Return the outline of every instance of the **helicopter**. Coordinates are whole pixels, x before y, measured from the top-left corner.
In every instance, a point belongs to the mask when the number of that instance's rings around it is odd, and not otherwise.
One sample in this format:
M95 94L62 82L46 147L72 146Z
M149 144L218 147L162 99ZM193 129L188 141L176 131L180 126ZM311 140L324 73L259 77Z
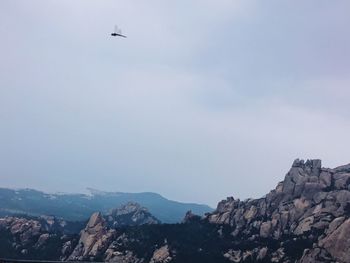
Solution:
M128 38L124 35L123 36L121 29L119 29L115 24L114 32L111 33L111 36L115 37L119 36L118 37Z

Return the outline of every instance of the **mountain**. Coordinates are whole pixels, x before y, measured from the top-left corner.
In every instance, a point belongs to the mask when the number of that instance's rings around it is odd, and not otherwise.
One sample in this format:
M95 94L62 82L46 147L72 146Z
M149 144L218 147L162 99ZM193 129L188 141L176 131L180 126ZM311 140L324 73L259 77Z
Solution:
M119 229L117 234L109 239L96 253L97 257L91 257L94 259L126 263L127 262L235 262L340 262L345 263L350 261L350 164L333 169L321 168L321 160L295 160L290 170L283 181L279 183L276 188L261 199L250 199L242 201L231 197L219 203L216 210L199 219L189 212L183 224L164 225L145 225ZM110 233L115 230L106 230Z
M108 214L103 215L99 212L94 213L90 218L87 223L83 222L78 223L66 221L51 216L29 217L24 217L8 216L4 218L0 218L0 258L24 259L28 258L33 259L60 260L81 260L90 257L97 257L103 247L114 238L117 237L117 230L121 227L160 224L160 221L150 214L147 209L136 203L128 203L118 208L112 209Z
M104 216L100 213L94 213L80 234L71 236L57 233L56 241L57 250L63 251L60 255L50 259L115 262L124 263L183 263L192 262L210 263L249 262L318 263L325 262L350 263L350 164L331 169L321 167L321 160L311 160L305 161L296 159L283 181L262 198L241 200L230 197L220 202L215 211L202 216L197 216L191 212L187 213L182 223L172 224L150 224L132 225L124 224L108 224L108 215ZM7 227L0 228L1 245L9 244L8 240L19 240L13 246L26 247L28 252L28 245L21 243L22 232L18 235L16 229L27 229L29 223L23 223L19 220L16 228L12 231L12 224L7 224ZM131 211L129 219L144 209L129 203L129 207L122 208L118 211ZM33 223L33 231L23 236L30 237L39 228ZM23 259L28 259L32 256L28 253L18 256ZM34 248L39 241L41 235L36 234ZM0 249L0 258L7 252ZM114 214L123 217L123 212ZM48 238L48 244L52 244L52 240ZM45 246L41 253L47 251ZM130 222L130 220L122 220L122 222ZM54 249L51 245L46 248Z
M105 247L106 247L117 238L119 229L123 227L130 226L155 225L161 222L149 213L147 209L136 203L129 203L118 208L112 210L108 215L104 216L99 212L94 213L90 218L84 230L81 231L78 244L68 258L62 258L71 261L78 261L90 259L97 260L108 260L113 257L115 251L110 249L110 255L108 255L104 258L99 258L101 251ZM105 253L109 253L107 250Z
M10 189L0 188L0 216L25 214L34 216L47 215L51 215L71 221L78 221L87 220L94 211L100 211L105 214L111 209L122 205L129 202L135 202L146 208L157 218L164 223L173 223L180 222L187 211L191 210L195 213L202 215L213 210L210 206L195 204L178 202L167 199L156 193L137 193L103 192L90 189L91 195L79 194L50 194L30 189L14 190Z

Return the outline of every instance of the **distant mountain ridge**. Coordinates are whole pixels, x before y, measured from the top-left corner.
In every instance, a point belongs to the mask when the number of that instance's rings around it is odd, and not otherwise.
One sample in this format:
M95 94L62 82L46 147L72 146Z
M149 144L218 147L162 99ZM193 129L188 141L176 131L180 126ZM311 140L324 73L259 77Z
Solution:
M110 209L120 206L129 202L135 202L148 209L150 213L164 223L173 223L180 222L188 210L200 215L213 211L213 209L206 205L190 203L185 203L169 200L158 194L150 192L138 193L104 192L92 189L89 189L91 194L66 194L62 193L54 194L50 194L31 189L21 189L17 190L5 188L0 188L0 216L25 214L34 216L47 215L51 215L72 221L79 221L86 220L96 211L100 211L103 213L108 213Z

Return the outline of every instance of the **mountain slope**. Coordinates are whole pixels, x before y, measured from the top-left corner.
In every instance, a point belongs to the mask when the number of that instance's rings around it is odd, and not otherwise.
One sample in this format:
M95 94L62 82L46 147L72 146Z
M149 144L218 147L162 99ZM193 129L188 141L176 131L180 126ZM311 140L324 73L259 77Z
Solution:
M191 210L195 213L202 215L213 210L209 206L196 204L182 203L166 199L159 194L151 193L120 193L94 192L90 195L78 194L48 194L38 191L29 189L15 190L0 188L0 216L22 214L26 214L35 216L46 215L53 215L57 217L61 217L67 220L76 221L87 220L94 211L100 211L105 214L111 209L122 205L129 202L133 202L138 203L142 206L147 208L153 215L164 223L171 223L180 222L187 211Z

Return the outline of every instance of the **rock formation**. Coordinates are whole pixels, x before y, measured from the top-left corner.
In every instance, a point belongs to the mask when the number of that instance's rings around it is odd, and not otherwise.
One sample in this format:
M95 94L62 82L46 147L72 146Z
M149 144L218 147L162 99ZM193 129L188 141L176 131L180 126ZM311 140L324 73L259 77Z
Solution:
M234 256L230 256L232 262L244 262L243 253L250 253L255 260L267 257L275 262L293 262L293 260L300 260L300 262L350 262L350 223L349 219L350 211L350 165L329 169L321 168L321 160L309 160L305 162L301 160L296 160L284 180L278 184L276 188L264 197L260 199L242 201L229 198L219 203L217 209L205 218L211 223L218 224L226 224L232 227L232 235L239 240L247 240L263 244L265 240L270 240L276 248L268 248L266 252L261 253L262 249L266 250L262 245L245 251L240 250L235 252ZM293 253L286 253L290 246L296 246ZM227 255L233 254L229 250Z
M107 221L110 226L114 228L125 226L134 226L148 224L158 224L161 222L151 214L145 207L141 207L138 203L130 202L118 208L111 210L107 217Z
M101 213L97 212L92 215L85 229L81 231L80 238L77 246L74 250L72 254L68 258L68 260L73 261L79 261L83 260L96 259L102 253L100 252L104 250L108 247L108 243L112 241L115 236L115 231L107 229L107 224Z
M72 261L75 260L79 261L84 260L101 260L117 262L139 262L139 260L131 251L124 251L120 249L120 244L128 242L124 235L117 235L119 227L159 224L161 222L150 214L147 209L136 203L128 203L119 208L111 210L109 214L104 217L101 213L94 213L91 217L85 229L81 231L80 238L78 244L71 255L67 259Z
M72 228L69 222L55 218L51 216L43 216L38 218L24 217L17 217L14 216L10 217L0 218L0 256L4 258L9 257L22 259L27 258L38 259L42 258L54 260L59 258L66 253L72 253L68 248L62 252L63 247L65 242L68 241L72 244L76 242L74 234L69 233Z
M254 262L280 262L287 263L296 262L300 263L323 262L346 263L350 262L350 164L332 169L322 168L320 160L296 160L282 182L278 183L275 189L262 198L241 200L230 197L220 202L216 210L201 217L188 212L181 224L161 224L144 208L132 203L115 210L105 217L98 213L93 214L85 228L80 232L79 241L64 234L58 235L51 229L57 229L57 224L46 219L44 224L41 220L4 218L0 220L0 231L7 230L0 237L0 246L8 240L15 241L13 245L23 258L33 255L31 249L40 248L45 249L55 235L60 240L59 245L60 253L56 259L71 260L106 261L124 263L173 263L199 262L203 263Z

